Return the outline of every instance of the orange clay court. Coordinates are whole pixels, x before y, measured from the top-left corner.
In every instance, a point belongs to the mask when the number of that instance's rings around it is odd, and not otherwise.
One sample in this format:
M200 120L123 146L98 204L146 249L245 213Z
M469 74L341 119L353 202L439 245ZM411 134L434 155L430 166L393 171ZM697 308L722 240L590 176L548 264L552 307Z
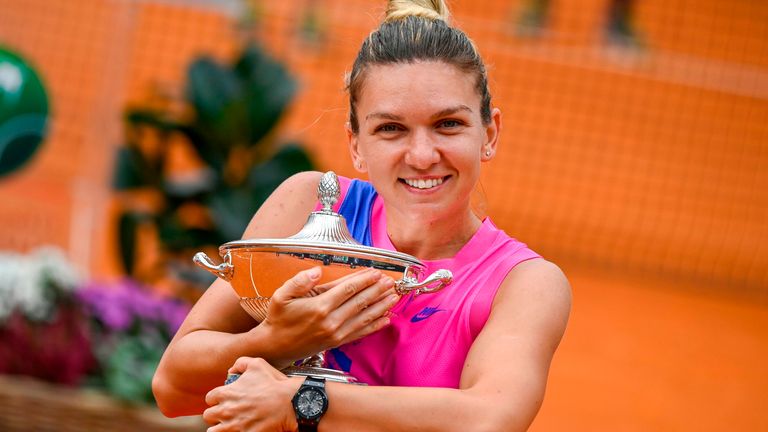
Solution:
M552 0L549 27L537 38L520 37L514 29L524 1L450 1L456 23L475 39L489 67L494 102L503 109L505 126L498 156L485 170L480 205L501 227L562 267L573 285L574 301L570 325L552 366L547 395L532 431L768 431L768 427L768 169L768 2L740 0L638 0L635 21L645 46L635 51L606 46L600 35L605 0ZM195 6L176 1L74 0L66 2L0 0L0 43L26 55L47 82L54 112L44 149L24 171L0 181L0 249L23 251L44 243L63 246L77 264L102 278L119 274L112 216L117 203L109 188L112 155L122 139L120 115L126 104L145 102L154 91L180 91L186 64L200 52L226 59L238 48L231 15L203 2ZM308 2L298 0L258 1L259 40L297 75L302 89L280 132L306 144L320 169L354 174L343 146L346 109L342 80L362 39L378 21L380 3L363 0L319 0L325 43L309 47L296 37L296 27ZM179 154L176 170L195 166L189 155Z

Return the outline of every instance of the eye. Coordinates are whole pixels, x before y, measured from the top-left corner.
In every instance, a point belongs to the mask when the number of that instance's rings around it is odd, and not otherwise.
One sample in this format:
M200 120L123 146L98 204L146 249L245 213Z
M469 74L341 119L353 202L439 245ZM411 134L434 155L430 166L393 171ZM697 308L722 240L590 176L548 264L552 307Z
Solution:
M379 133L379 132L387 134L390 134L399 132L403 130L403 126L393 123L386 123L388 124L383 124L378 126L374 129L374 133Z
M462 127L466 125L466 123L460 120L456 119L446 119L438 122L436 126L439 129L446 132L450 132L459 131Z

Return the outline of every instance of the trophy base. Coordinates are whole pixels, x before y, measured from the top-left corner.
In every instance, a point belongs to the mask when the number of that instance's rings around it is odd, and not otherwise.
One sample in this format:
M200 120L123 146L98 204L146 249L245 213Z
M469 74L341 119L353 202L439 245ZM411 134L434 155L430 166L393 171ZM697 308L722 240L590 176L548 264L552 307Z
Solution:
M364 383L360 383L355 377L345 372L327 368L308 366L303 366L291 366L282 370L283 373L288 376L310 376L319 378L323 378L328 382L336 382L350 384L365 385Z

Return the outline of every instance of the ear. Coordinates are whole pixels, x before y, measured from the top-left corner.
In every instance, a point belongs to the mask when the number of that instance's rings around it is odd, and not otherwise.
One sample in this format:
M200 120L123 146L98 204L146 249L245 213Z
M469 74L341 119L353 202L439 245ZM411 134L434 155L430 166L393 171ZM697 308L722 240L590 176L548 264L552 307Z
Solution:
M358 135L352 131L351 126L349 122L345 123L345 131L347 135L349 148L352 161L355 170L361 173L367 173L367 166L364 160L359 151L358 140Z
M491 112L491 120L485 128L486 134L486 140L484 144L481 148L481 161L486 162L490 160L494 157L497 150L497 145L502 125L501 112L498 108L493 108Z

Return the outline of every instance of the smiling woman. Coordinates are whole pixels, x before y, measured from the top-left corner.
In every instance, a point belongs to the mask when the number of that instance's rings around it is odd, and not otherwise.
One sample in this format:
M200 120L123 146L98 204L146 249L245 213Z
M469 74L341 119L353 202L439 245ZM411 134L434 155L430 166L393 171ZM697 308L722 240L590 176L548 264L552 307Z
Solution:
M571 303L568 282L557 267L470 210L470 195L479 178L481 164L493 160L501 132L501 111L491 107L484 65L469 37L447 23L448 12L442 0L390 0L384 23L365 40L349 77L350 115L347 132L352 161L357 170L367 174L371 182L342 178L342 197L335 209L344 216L355 239L365 245L409 253L421 259L429 273L441 267L453 271L453 285L430 296L392 296L393 280L373 269L318 286L322 267L300 272L274 292L266 319L258 324L242 311L227 282L217 280L194 308L166 352L153 381L160 408L169 416L202 412L215 431L244 430L386 430L525 430L535 417L543 397L549 365L565 328ZM320 173L302 173L283 183L256 214L243 237L283 237L297 232L315 205L314 193ZM277 370L300 358L330 348L326 366L350 372L368 387L326 382L312 378L287 377ZM222 387L227 373L243 374L236 382Z

